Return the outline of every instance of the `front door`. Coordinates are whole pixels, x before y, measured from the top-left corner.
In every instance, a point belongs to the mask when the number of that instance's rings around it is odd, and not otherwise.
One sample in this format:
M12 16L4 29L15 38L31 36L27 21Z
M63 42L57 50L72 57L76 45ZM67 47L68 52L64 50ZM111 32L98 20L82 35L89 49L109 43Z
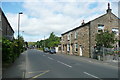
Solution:
M84 55L82 53L82 46L80 46L80 56Z

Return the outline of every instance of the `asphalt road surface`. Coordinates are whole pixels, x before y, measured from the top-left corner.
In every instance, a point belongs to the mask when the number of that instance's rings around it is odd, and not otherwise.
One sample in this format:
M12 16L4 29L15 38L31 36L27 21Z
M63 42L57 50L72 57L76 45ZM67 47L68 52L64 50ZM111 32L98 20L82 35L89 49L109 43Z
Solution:
M72 57L74 56L59 54L53 54L45 53L41 51L33 49L30 49L21 54L20 59L16 60L16 61L8 70L3 73L3 78L95 78L99 80L103 80L103 78L118 78L118 69L115 67L105 64L101 64L93 63L93 62L81 59L81 57L77 56Z

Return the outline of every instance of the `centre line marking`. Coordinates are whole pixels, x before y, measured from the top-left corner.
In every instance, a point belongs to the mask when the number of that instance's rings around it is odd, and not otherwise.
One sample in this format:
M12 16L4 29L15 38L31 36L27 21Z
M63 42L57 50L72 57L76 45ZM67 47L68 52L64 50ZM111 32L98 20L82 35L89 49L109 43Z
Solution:
M88 61L91 62L92 64L92 61Z
M103 80L98 77L93 75L86 72L83 73L86 74L92 77L96 78L100 80Z
M73 66L71 66L60 61L56 61L62 64L71 68Z
M49 59L54 60L53 58L49 57L48 56Z

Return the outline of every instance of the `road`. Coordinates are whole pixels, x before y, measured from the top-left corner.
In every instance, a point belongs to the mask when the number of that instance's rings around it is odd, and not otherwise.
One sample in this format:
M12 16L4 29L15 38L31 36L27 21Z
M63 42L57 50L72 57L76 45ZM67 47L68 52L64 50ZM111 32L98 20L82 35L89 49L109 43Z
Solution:
M115 67L105 64L100 64L94 63L90 61L86 61L82 59L79 59L82 57L76 56L72 57L74 56L59 54L53 54L45 53L41 51L33 49L29 50L28 50L22 54L21 53L20 61L18 58L18 62L13 65L14 67L9 68L6 72L3 73L3 78L95 78L99 80L105 80L102 78L118 78L118 69Z

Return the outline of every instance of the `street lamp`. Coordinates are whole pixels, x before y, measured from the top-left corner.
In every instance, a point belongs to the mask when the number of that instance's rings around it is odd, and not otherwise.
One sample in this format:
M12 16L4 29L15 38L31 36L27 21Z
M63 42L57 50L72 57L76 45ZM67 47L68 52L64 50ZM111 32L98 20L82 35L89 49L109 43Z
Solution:
M23 36L24 30L23 32L22 30L22 38Z
M21 12L19 12L18 17L18 40L19 38L19 33L20 21L20 14L24 14Z
M19 43L20 45L19 40L19 33L20 21L20 14L24 14L21 12L19 12L18 17L18 43L19 55L20 53L20 46Z

